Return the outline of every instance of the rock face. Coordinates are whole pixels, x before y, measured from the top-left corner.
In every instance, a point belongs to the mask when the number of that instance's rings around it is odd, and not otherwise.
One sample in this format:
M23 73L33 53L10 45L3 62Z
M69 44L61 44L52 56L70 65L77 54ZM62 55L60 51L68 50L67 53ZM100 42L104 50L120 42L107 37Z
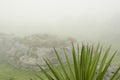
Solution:
M0 33L0 59L5 59L6 55L7 55L7 51L9 51L10 50L12 46L15 46L13 45L17 43L17 38L13 35L11 35Z
M1 34L0 37L0 45L1 43L0 50L1 48L0 53L1 54L3 58L3 55L7 61L14 66L18 68L25 69L36 69L36 64L39 64L45 66L45 61L44 63L43 58L48 58L55 64L57 63L56 59L53 49L54 46L58 51L59 53L60 51L60 55L63 61L64 61L64 56L63 52L64 53L62 48L64 48L68 51L70 51L70 46L71 40L75 40L71 38L67 39L63 39L52 35L42 34L36 34L22 38L15 37L14 35L7 35L7 34L5 35Z
M111 64L104 78L104 80L110 80L111 76L113 76L113 75L116 71L118 68L118 66L112 64L112 66ZM119 79L117 80L120 80L120 76ZM120 75L120 72L119 73Z

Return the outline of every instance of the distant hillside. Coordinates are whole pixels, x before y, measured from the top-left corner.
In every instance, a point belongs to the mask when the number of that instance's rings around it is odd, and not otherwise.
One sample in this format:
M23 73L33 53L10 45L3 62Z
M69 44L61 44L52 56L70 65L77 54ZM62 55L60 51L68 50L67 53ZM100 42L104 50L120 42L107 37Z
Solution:
M0 54L2 55L0 55L3 59L8 61L11 64L16 67L17 67L25 69L31 69L29 68L33 69L36 68L35 65L38 64L44 65L43 57L48 57L51 61L52 59L52 62L56 64L57 63L53 53L54 53L53 48L54 47L61 53L61 57L64 61L63 53L62 55L63 51L60 49L65 48L68 52L70 48L70 45L71 41L75 42L77 41L73 38L71 38L63 39L53 35L43 34L35 34L28 36L26 36L22 38L17 37L13 35L4 34L0 34Z

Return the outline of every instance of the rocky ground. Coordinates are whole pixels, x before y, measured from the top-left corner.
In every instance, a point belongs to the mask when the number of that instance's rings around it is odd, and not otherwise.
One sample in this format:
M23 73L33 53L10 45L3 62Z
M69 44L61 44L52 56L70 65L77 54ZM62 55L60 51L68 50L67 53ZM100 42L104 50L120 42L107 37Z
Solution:
M118 68L118 66L111 64L109 68L105 77L104 80L110 80L111 77L115 72ZM119 74L119 79L117 80L120 80L120 71Z
M4 34L0 34L0 54L1 58L5 59L7 61L14 66L18 68L25 69L34 69L36 66L36 64L45 65L45 62L44 64L43 58L47 58L46 57L50 59L54 63L56 63L56 58L54 54L53 47L55 47L58 51L59 53L60 51L60 55L62 59L63 60L64 60L63 57L64 59L64 54L62 53L64 53L62 49L65 48L68 52L69 50L71 41L76 41L72 38L64 39L62 39L56 36L44 34L36 34L28 36L21 38L17 37L13 35Z

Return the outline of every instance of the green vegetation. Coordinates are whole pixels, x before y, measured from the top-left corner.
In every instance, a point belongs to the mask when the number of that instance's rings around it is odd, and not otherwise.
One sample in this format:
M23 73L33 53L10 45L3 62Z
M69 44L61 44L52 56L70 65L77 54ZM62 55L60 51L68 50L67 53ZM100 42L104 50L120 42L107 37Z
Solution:
M0 62L0 80L30 80L30 78L34 78L36 76L34 76L32 71L26 71L14 68L14 67L5 62Z
M110 65L114 57L117 52L117 50L109 59L107 58L110 50L110 48L107 49L102 57L101 58L102 48L99 47L99 44L95 49L92 45L90 48L87 44L87 46L84 45L83 44L81 49L79 48L79 44L76 49L73 44L72 47L72 53L73 63L72 65L69 57L70 56L68 56L66 51L65 50L65 55L67 64L67 68L66 70L66 65L64 65L64 64L61 60L59 54L55 48L54 49L56 56L59 62L59 67L60 65L61 69L60 71L54 64L53 65L49 59L45 59L45 61L50 71L50 72L47 71L40 66L39 66L42 71L45 75L47 79L48 80L106 80L104 79ZM108 79L111 80L118 80L120 76L118 73L119 73L120 67L115 71L115 73ZM42 76L36 75L42 80L46 80L44 76L44 79Z

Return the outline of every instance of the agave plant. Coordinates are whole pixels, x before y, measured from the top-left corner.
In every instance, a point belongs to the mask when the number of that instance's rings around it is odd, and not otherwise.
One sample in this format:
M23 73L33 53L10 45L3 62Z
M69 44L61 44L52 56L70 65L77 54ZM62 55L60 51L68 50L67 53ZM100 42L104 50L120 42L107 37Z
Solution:
M59 62L59 66L56 67L54 64L53 65L49 59L45 59L46 65L48 66L49 70L50 71L47 71L44 69L39 65L39 66L41 70L44 74L45 76L44 78L41 76L37 75L40 79L41 80L105 80L105 78L104 78L112 61L114 57L117 52L116 50L115 52L108 60L108 56L110 49L110 47L106 50L104 54L101 57L102 52L102 48L98 45L95 49L93 46L83 45L82 45L81 49L78 44L76 47L72 44L72 62L67 52L63 49L64 51L66 62L66 64L62 62L61 58L60 57L60 53L58 53L58 51L54 48L55 53L58 61ZM109 79L110 80L118 80L120 77L120 73L119 75L120 66L115 72ZM45 79L46 76L47 79Z

